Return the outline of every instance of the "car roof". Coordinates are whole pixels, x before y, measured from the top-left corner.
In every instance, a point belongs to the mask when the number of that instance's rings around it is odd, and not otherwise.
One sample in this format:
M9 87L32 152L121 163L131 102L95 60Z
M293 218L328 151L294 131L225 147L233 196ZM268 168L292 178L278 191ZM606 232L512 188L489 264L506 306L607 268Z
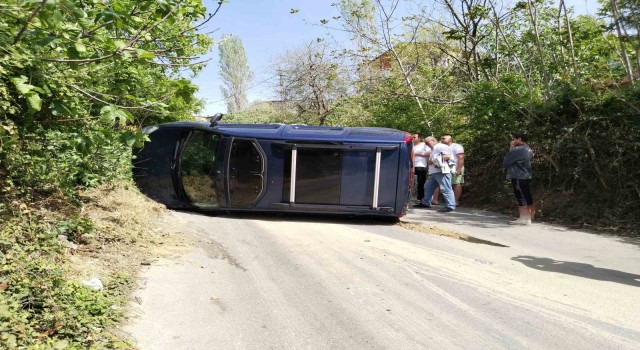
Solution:
M209 122L175 122L159 125L162 127L209 130L215 130L226 136L259 138L260 139L291 140L332 141L396 143L404 141L406 133L402 131L388 128L366 127L315 126L299 124L240 124L220 123L215 127L210 127Z

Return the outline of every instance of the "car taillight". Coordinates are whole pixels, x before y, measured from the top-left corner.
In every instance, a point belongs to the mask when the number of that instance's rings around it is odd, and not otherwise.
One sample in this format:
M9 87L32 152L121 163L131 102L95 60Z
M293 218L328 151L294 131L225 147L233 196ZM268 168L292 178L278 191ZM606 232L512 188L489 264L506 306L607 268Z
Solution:
M413 146L413 138L410 134L406 133L404 139L404 141L410 149L410 159L412 167L413 168L414 157Z

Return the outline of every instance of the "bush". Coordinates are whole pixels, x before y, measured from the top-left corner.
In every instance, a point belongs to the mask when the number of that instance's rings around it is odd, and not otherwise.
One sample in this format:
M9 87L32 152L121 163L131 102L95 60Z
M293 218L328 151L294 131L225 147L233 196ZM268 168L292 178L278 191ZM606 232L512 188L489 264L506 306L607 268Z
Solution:
M8 218L5 210L3 218L7 220L0 230L0 348L28 348L32 349L67 348L109 347L119 341L104 331L122 317L120 310L126 300L117 293L118 288L109 289L110 285L116 286L129 281L127 276L117 275L107 282L108 289L96 291L82 285L77 281L66 279L66 249L57 238L59 223L55 225L46 224L46 219L35 215L25 214L12 219Z
M505 211L502 201L512 196L510 187L505 185L504 172L500 171L502 159L506 153L511 132L526 131L536 155L534 159L534 198L540 205L541 217L574 226L592 226L640 233L640 209L637 205L640 193L636 179L640 178L639 156L640 152L640 92L638 88L610 91L588 86L576 87L566 83L558 84L547 99L532 101L525 93L515 93L508 80L498 84L483 82L475 85L460 112L471 116L462 141L465 146L469 181L467 198L478 204L486 205Z

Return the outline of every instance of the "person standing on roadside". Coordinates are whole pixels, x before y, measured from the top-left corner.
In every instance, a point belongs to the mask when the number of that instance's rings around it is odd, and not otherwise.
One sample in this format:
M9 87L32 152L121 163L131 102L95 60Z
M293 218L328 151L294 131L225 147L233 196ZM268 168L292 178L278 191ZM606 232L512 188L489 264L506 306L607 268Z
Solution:
M455 210L455 199L451 183L451 176L450 169L448 162L451 158L451 150L448 145L441 143L437 143L436 139L430 136L425 139L425 143L432 148L428 161L429 176L425 184L425 192L421 203L415 206L419 208L430 208L434 190L439 187L445 199L446 207L438 211L443 212L451 212Z
M462 192L462 186L464 183L464 150L463 146L453 141L452 135L448 134L444 134L441 138L441 142L448 145L451 149L452 155L452 163L454 163L451 169L451 175L452 173L451 182L455 197L456 206L459 206ZM439 204L439 198L440 192L438 188L434 192L433 200L432 204L436 205Z
M533 156L533 152L528 145L528 136L524 133L513 133L509 152L505 157L503 161L503 167L507 169L507 178L511 180L519 210L519 218L508 223L515 225L529 225L535 215L536 208L534 204L530 189L530 185L533 177L531 163Z
M452 152L452 156L455 162L455 168L452 168L452 185L455 196L456 206L460 205L459 204L462 193L462 186L464 183L464 165L465 157L464 150L463 146L459 144L454 142L452 135L446 134L442 137L442 142L450 146Z
M427 160L430 152L430 148L425 143L420 141L420 135L414 132L413 137L414 167L414 172L417 177L417 199L420 203L424 195L424 185L426 181L427 175Z

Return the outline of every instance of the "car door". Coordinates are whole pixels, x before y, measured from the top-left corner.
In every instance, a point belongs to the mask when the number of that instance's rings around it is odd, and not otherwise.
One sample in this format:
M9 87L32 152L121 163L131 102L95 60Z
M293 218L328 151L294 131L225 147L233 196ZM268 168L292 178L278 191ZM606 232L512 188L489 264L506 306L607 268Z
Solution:
M220 135L209 131L194 129L188 135L179 149L179 158L178 167L176 172L179 186L182 190L181 196L190 204L195 207L202 209L215 209L219 208L223 199L221 189L223 188L219 182L221 179L220 175L221 162L218 155L218 150L221 139Z
M227 188L228 202L230 207L239 208L253 208L263 194L265 187L265 169L266 157L263 151L255 139L237 138L233 138L231 142L227 156L227 173L226 177L227 181Z

